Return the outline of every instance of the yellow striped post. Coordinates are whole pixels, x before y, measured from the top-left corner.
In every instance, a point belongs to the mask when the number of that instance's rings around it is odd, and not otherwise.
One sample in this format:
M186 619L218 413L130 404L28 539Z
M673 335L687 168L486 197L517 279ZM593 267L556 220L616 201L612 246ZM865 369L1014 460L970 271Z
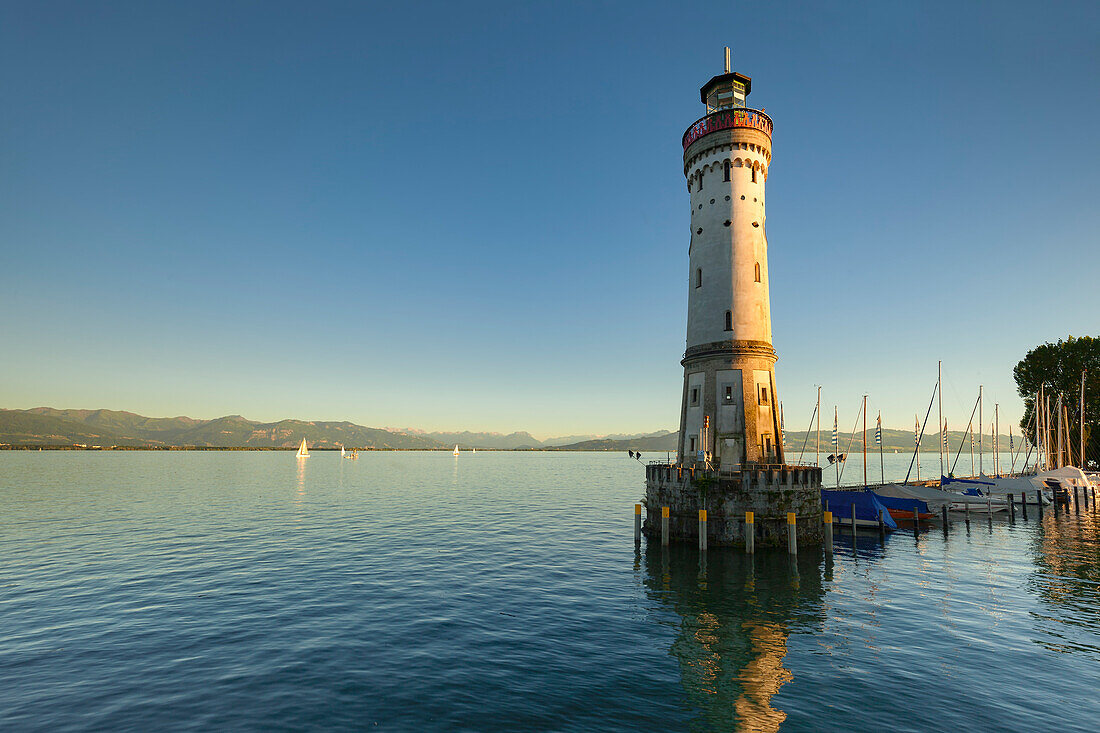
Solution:
M642 516L641 510L642 508L641 504L635 504L634 510L635 518L634 516L635 524L635 543L640 545L641 538Z
M823 516L825 548L826 554L831 556L833 552L833 513L830 511L825 511Z
M707 512L705 509L701 509L698 514L699 530L699 547L701 551L707 551Z
M793 555L797 554L796 516L796 514L792 512L788 512L787 515L788 542L789 554Z
M754 524L754 513L751 511L747 511L745 517L745 529L744 529L746 549L747 554L754 554L755 525Z
M662 539L661 544L666 547L669 543L669 506L661 506L662 528Z

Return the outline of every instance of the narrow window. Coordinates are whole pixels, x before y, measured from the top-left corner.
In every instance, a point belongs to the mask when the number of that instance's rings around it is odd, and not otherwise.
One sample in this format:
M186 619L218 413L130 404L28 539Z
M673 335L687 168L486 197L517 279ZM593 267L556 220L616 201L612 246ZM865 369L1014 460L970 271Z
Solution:
M689 436L689 450L693 455L695 452L695 440L696 440L695 436Z
M755 267L755 282L761 282L761 277L760 264L756 262Z
M754 166L754 168L752 168L752 182L755 183L757 182L757 170Z
M696 273L696 282L695 287L700 288L702 284L702 273L701 268L697 268Z
M760 389L760 393L759 404L764 405L768 405L768 396L767 387L762 386Z
M703 182L703 175L704 174L700 173L698 181L698 191L702 192ZM755 181L755 176L754 179Z
M724 163L724 181L728 182L731 180L730 169L730 161L726 160Z
M693 388L691 391L691 400L690 405L698 405L698 388Z
M724 399L726 403L732 403L732 386L726 386L725 389Z
M725 331L729 332L733 330L732 327L732 316L731 311L726 310L725 315Z

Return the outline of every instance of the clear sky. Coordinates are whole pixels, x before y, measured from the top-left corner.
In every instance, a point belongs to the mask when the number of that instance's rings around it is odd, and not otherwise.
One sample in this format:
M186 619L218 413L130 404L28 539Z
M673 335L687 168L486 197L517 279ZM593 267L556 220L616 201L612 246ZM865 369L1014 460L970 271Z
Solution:
M1096 335L1100 321L1100 93L1100 2L677 3L37 2L0 4L0 407L107 407L160 416L345 419L373 426L569 433L655 430L678 427L687 295L688 198L683 181L680 136L703 112L697 88L722 68L722 47L731 45L734 68L754 78L750 103L775 119L774 156L768 182L771 293L779 386L790 430L806 427L818 383L848 429L864 392L889 427L907 427L928 404L939 358L944 360L944 408L952 427L964 428L979 383L1002 408L1002 430L1021 413L1010 370L1032 345L1070 335Z

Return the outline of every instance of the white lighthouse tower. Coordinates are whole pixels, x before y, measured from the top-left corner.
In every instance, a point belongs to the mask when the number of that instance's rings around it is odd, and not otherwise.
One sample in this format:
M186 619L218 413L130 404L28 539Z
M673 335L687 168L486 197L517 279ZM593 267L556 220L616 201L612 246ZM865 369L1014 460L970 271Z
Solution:
M772 154L772 121L764 112L745 106L751 90L751 78L731 70L727 47L725 72L709 80L699 91L707 114L689 127L683 137L683 162L691 208L690 227L687 330L679 450L684 465L720 465L723 471L736 470L747 464L783 464L783 452L774 365L777 357L772 345L767 251L766 186Z

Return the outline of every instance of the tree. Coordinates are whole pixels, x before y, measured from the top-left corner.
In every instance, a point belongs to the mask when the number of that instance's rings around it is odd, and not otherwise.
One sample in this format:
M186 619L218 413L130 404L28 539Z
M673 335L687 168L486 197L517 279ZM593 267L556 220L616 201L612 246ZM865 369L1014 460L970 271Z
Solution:
M1013 371L1019 394L1024 399L1025 409L1020 428L1032 444L1035 438L1034 422L1036 395L1041 385L1050 397L1051 412L1057 395L1061 394L1068 416L1069 444L1076 461L1079 448L1080 396L1082 373L1085 372L1085 452L1089 462L1096 466L1100 457L1100 367L1100 339L1089 337L1069 338L1035 347L1015 366ZM1054 414L1050 421L1054 425Z

